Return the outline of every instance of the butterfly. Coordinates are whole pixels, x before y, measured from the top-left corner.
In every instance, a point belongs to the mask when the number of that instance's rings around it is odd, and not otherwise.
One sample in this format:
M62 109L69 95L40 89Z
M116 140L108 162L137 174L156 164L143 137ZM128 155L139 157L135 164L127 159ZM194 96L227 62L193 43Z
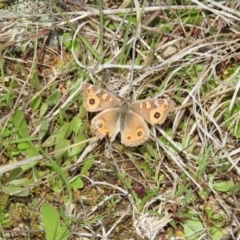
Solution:
M150 136L150 131L146 121L152 125L161 124L166 120L169 112L174 110L175 106L175 102L168 99L153 99L141 100L133 102L122 100L105 90L92 84L84 83L81 87L83 99L83 103L87 111L92 112L100 112L91 120L91 129L94 135L101 139L107 136L113 141L118 133L121 132L121 143L127 146L131 146L131 147L140 145L146 142Z

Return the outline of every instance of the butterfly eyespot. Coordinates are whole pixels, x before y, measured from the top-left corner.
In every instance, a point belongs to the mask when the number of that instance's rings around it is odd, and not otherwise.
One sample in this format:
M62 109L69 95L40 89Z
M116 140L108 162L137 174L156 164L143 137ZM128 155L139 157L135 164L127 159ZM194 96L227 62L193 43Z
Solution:
M155 120L156 119L159 119L161 115L159 112L156 112L154 115Z
M95 99L90 99L89 102L90 105L94 105L95 103Z
M141 137L143 133L141 132L143 131L138 131L137 134L138 137Z

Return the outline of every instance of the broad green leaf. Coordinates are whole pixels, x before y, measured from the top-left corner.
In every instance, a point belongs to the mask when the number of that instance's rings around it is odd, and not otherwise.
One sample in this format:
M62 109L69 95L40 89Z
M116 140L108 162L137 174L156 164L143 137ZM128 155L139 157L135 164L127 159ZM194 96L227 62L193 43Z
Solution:
M84 187L84 183L80 177L80 176L74 180L70 183L71 187L73 187L75 189L80 189Z
M25 197L29 196L29 190L21 187L9 185L7 186L2 185L1 187L3 191L7 194L14 196Z
M218 213L214 213L211 218L215 219L216 220L222 220L222 215L221 215Z
M30 148L31 146L32 145L27 142L21 142L23 143L19 143L17 147L19 150L25 150Z
M66 226L64 225L65 226L60 226L58 229L55 240L68 240L71 235L71 234Z
M73 147L70 151L70 155L68 155L72 157L77 155L82 152L83 149L85 148L86 144L87 143L83 143ZM77 136L75 139L76 143L81 143L81 142L86 140L85 136L81 134L82 135Z
M23 174L23 172L22 168L19 167L19 168L14 169L10 171L9 180L10 181L19 177Z
M77 40L75 39L73 42L72 37L69 33L64 33L63 36L63 43L66 48L70 51L74 50L74 52L78 52L80 50L80 46Z
M158 154L155 147L154 149L149 143L147 146L148 153L151 154L149 155L155 159L158 157Z
M28 149L26 154L26 158L29 158L34 157L39 155L39 153L38 149L32 146L30 146L32 147ZM21 168L23 171L24 172L29 171L27 170L33 169L34 166L38 164L38 162L34 162L32 163L26 164L21 167Z
M234 185L231 190L231 193L236 194L240 189L240 184L238 183Z
M72 43L72 35L71 37L70 33L64 33L62 37L63 37L63 45L70 51L71 51Z
M29 158L36 156L40 155L39 154L39 152L37 148L33 146L31 146L27 151L26 157Z
M214 211L213 207L209 206L206 206L205 210L209 219L211 218L214 212Z
M41 96L38 96L36 97L32 100L30 104L33 112L35 112L39 107L42 101L42 100Z
M64 155L69 152L69 148L68 150L62 150L64 149L69 146L70 146L70 141L66 139L62 139L61 141L57 141L55 149L55 151L56 151L60 152L55 155L56 159L58 159L62 157Z
M41 214L43 223L43 227L45 231L47 240L57 240L56 238L56 234L59 227L60 223L59 213L57 211L51 204L47 203L44 203L41 209Z
M24 187L28 186L33 183L33 179L31 178L32 179L26 178L19 178L21 179L16 179L9 182L10 185L20 187Z
M81 175L86 175L86 174L92 166L94 162L94 158L93 157L85 161L82 169L81 170Z
M48 119L44 119L44 121L43 119L40 126L39 137L40 139L44 139L43 138L47 132L48 131L49 123Z
M15 112L13 119L14 126L16 130L22 138L23 137L28 137L30 136L29 133L27 124L25 120L24 114L22 110L17 109Z
M231 190L232 186L232 185L231 181L222 181L224 182L215 183L213 184L213 188L218 191L223 192L227 192Z
M17 149L13 150L13 148L11 154L13 156L17 156L22 153L22 150Z
M71 124L69 122L65 122L60 128L58 131L58 138L59 138L58 140L64 139L68 137L70 136L68 135L70 135L72 131L71 128Z
M50 106L54 106L58 104L60 100L60 93L55 89L54 89L51 95L46 99L46 103Z
M42 118L44 116L48 109L48 104L44 103L41 105L40 112L40 118Z
M65 123L53 134L44 142L43 147L49 147L57 144L58 143L59 143L68 137L71 133L70 123L66 123L68 122ZM62 145L61 146L62 148Z
M221 228L216 228L212 227L214 228L210 228L210 232L212 239L213 240L217 240L222 239L223 236L227 234L226 233L225 234Z
M187 239L190 240L199 240L200 234L201 236L201 231L205 230L200 220L196 218L190 218L192 219L188 219L183 225L185 234Z
M75 116L72 121L71 125L72 129L73 132L77 135L82 124L82 123L81 119L77 116Z

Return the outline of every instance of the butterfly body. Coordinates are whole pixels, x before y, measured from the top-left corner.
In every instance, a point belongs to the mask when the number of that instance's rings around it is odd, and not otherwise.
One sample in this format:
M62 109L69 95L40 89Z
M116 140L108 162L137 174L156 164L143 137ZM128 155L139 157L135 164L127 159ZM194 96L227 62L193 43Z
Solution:
M119 112L120 110L120 129L123 130L125 126L126 122L127 115L129 111L129 104L126 102L124 102L121 106Z
M110 93L96 86L89 84L83 84L82 87L83 102L88 112L95 112L102 111L94 117L91 122L91 129L94 134L101 139L106 136L110 137L110 141L113 141L118 133L121 132L121 142L127 146L137 146L142 144L148 140L150 136L150 131L147 125L146 121L153 125L156 124L160 124L164 122L167 116L168 112L174 109L175 104L172 100L160 99L156 99L142 100L131 103L128 101L123 101Z

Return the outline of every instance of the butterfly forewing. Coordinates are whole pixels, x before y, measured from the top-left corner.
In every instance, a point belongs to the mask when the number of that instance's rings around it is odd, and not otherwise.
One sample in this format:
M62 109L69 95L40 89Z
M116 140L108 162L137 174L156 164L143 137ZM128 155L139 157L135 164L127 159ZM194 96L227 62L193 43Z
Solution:
M102 111L107 109L120 107L122 101L112 94L104 90L103 89L93 85L85 83L86 84L82 84L82 89L83 103L88 112L95 112Z
M175 104L172 100L164 99L151 99L147 100L142 100L131 103L130 108L133 111L138 114L142 117L148 122L153 125L158 124L162 124L166 119L168 115L168 113L174 110Z

